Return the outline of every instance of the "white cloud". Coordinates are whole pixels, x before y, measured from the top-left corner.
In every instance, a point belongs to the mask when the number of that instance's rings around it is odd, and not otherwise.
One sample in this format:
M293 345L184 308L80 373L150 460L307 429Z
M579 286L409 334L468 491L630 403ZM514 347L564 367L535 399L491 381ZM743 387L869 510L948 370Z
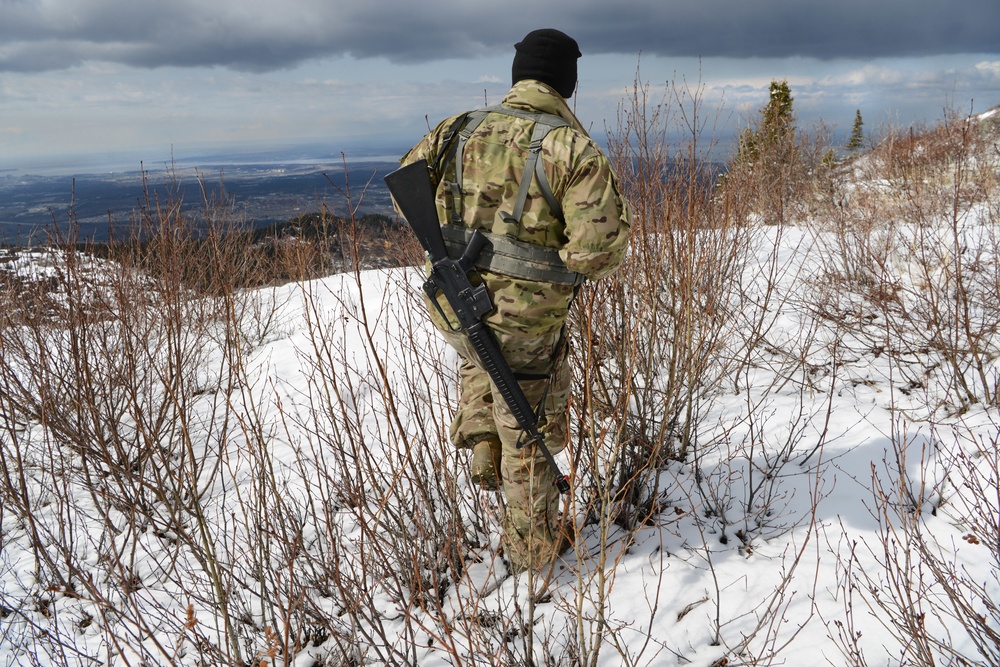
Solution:
M835 74L822 78L819 82L822 86L837 88L860 88L892 86L899 86L905 78L902 72L889 67L868 64L845 72Z
M980 74L985 81L990 81L997 85L1000 85L1000 61L983 61L976 64L975 67L976 72Z

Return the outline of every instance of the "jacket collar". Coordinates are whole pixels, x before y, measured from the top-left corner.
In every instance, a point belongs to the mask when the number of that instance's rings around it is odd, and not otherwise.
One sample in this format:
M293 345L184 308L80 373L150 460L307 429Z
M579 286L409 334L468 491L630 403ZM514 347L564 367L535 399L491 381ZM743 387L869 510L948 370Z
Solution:
M555 115L567 121L578 131L586 135L586 132L563 98L551 87L539 81L531 79L516 82L501 102L503 106L530 111L539 111Z

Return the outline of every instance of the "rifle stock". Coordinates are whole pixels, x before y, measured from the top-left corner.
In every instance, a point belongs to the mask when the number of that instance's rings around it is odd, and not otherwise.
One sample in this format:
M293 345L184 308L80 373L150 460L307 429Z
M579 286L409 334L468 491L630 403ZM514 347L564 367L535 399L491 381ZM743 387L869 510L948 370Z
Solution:
M428 166L426 160L420 160L404 166L385 176L384 180L395 202L404 218L414 231L420 243L432 262L448 259L447 250L440 229L435 202L435 196L429 176Z
M427 161L420 160L404 166L387 175L384 180L400 212L416 234L431 263L431 273L423 287L434 304L438 291L443 294L457 317L459 327L467 336L481 363L527 437L527 441L520 445L535 444L552 469L559 493L567 493L570 487L567 477L561 473L538 428L538 418L517 381L494 336L482 319L494 308L485 284L473 286L468 276L479 254L488 241L484 235L476 230L460 259L449 258L440 227Z

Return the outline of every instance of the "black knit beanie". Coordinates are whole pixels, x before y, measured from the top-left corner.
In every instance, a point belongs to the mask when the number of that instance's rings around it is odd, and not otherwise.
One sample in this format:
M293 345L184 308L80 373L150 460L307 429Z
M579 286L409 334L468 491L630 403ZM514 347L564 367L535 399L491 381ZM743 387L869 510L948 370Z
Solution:
M577 79L577 60L581 55L576 41L567 35L555 29L539 29L531 32L520 42L515 45L516 51L512 66L512 77L513 83L526 79L535 79L547 84L557 91L563 98L571 97L576 87Z

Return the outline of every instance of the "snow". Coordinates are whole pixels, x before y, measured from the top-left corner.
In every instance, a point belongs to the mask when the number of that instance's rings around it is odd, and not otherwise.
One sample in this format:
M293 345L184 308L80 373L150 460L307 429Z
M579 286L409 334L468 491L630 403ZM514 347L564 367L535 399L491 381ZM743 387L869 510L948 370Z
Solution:
M997 600L996 554L973 540L977 495L962 483L972 472L996 486L997 414L979 404L945 415L935 408L947 390L929 370L926 386L906 394L891 355L871 350L868 338L816 316L809 306L822 278L822 235L792 227L759 235L759 259L745 270L757 287L774 259L781 297L770 314L768 345L738 382L704 402L698 424L701 455L664 463L658 481L659 512L631 535L613 521L584 522L581 492L570 501L580 536L558 569L549 600L530 602L522 578L511 578L480 600L472 593L506 569L491 553L498 546L499 500L469 486L465 453L451 451L445 435L456 392L455 357L427 323L418 297L422 277L416 268L366 271L244 293L241 357L227 357L223 325L209 319L198 332L185 412L157 394L163 387L150 376L143 401L184 422L184 445L142 462L144 481L174 484L169 493L127 483L136 511L93 492L86 475L128 476L107 463L85 471L78 453L27 414L0 436L7 463L0 554L0 664L212 664L235 635L241 656L261 664L493 664L588 654L601 665L850 664L840 637L859 633L856 644L870 665L900 665L905 634L875 599L891 597L890 583L906 577L931 586L910 601L928 609L927 628L969 656L981 655L955 620L932 612L934 573L919 563L907 522L916 520L944 556ZM470 557L463 581L440 586L446 569L428 573L422 599L406 576L408 556L430 564L454 550ZM150 365L163 370L162 334L142 349ZM13 500L17 474L25 475L22 502L31 507L32 524ZM126 405L120 426L131 435L143 428ZM461 535L483 541L479 548L448 543ZM462 529L432 532L434 522L448 528L459 512ZM558 458L567 469L575 467L573 447ZM323 633L313 632L320 616L330 625ZM347 645L357 662L341 663ZM32 531L37 529L40 551L32 548ZM69 588L48 570L77 583ZM926 353L914 363L936 364Z

